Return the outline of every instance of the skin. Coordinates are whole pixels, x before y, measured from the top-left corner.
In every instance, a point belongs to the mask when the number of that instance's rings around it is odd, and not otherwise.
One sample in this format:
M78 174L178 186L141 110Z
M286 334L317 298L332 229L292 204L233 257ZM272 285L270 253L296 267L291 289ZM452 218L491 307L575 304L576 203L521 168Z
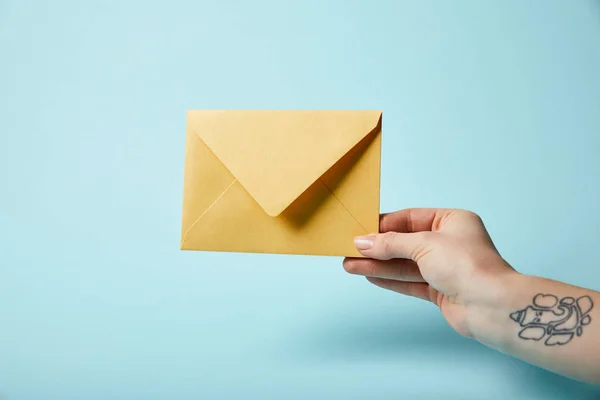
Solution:
M448 323L461 335L474 339L490 347L544 368L581 381L600 384L600 293L559 282L518 273L500 256L479 216L469 211L452 209L408 209L380 216L380 233L355 238L355 246L366 258L346 258L343 263L345 270L352 274L365 276L369 282L379 287L432 302L437 306ZM597 306L590 311L591 323L584 327L583 334L561 346L546 346L543 341L527 340L519 337L521 326L510 318L511 313L529 307L537 293L551 294L559 298L589 296Z

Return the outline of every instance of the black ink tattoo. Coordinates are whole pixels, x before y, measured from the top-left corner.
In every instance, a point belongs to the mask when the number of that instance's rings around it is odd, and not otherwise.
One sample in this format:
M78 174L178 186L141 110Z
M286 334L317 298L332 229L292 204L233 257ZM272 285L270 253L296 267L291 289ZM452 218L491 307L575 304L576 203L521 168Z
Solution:
M590 311L593 307L592 299L587 295L575 299L571 297L564 297L559 301L557 296L539 293L533 299L533 304L510 314L510 318L522 327L518 335L521 339L539 341L546 337L545 344L550 346L567 344L575 335L581 336L583 332L583 327L591 323Z

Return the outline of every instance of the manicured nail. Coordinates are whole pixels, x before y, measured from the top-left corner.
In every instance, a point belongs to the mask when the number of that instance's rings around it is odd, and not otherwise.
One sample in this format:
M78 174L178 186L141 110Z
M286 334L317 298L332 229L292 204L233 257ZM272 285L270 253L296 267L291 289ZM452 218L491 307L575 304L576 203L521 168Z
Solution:
M372 238L368 236L361 236L355 238L354 241L356 248L360 250L367 250L373 247L374 242Z

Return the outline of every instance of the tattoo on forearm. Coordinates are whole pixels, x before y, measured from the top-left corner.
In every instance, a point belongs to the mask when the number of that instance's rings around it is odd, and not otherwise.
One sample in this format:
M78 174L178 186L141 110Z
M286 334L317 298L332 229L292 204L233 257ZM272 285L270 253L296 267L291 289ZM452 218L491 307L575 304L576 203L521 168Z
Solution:
M531 305L510 314L510 318L523 327L517 335L522 339L539 341L546 337L545 344L550 346L567 344L576 335L580 337L583 333L583 327L591 323L589 312L593 307L592 299L586 295L576 299L572 297L565 297L559 300L557 296L550 294L539 294L534 297Z

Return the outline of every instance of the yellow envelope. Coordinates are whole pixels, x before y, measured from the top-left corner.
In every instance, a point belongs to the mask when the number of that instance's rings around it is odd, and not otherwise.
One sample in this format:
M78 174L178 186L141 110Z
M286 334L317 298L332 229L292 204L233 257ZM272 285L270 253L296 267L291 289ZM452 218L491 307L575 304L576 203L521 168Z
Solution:
M378 232L381 140L381 111L237 111L194 110L187 113L187 135L184 177L184 190L181 249L188 250L342 256L360 257L352 242L355 236Z

